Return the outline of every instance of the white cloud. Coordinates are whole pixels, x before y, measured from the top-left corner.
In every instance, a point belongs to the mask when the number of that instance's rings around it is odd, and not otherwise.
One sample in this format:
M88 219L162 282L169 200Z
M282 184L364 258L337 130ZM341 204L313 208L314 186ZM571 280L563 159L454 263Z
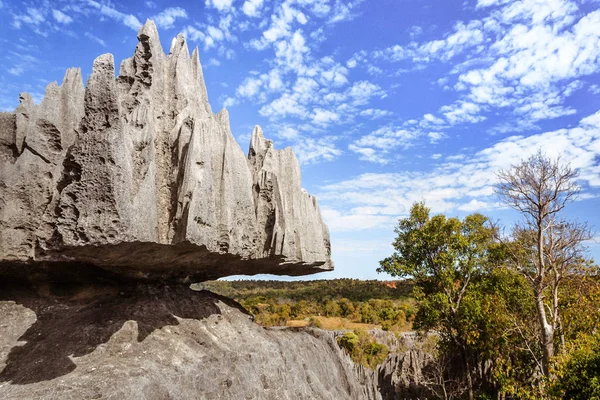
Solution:
M22 75L25 70L23 66L22 65L18 65L11 68L9 68L7 72L12 75L17 76L18 76Z
M186 26L182 31L182 33L188 40L196 42L204 42L204 41L206 37L205 33L196 28L192 26Z
M249 77L244 82L244 83L237 88L236 93L239 97L251 98L257 95L262 85L262 81L258 78Z
M272 44L276 44L281 39L289 38L292 34L292 27L294 23L306 24L306 18L301 11L291 6L291 2L283 2L277 9L277 11L271 16L271 23L268 29L263 32L261 40L256 40L250 44L255 48L261 50Z
M474 103L460 101L451 105L441 107L440 111L446 118L449 123L453 125L466 122L471 123L475 123L480 122L486 119L484 116L480 115L481 107Z
M52 14L55 20L60 23L65 25L70 23L74 20L72 18L61 11L56 9L52 9Z
M206 64L204 64L206 67L219 66L221 65L220 61L214 58L210 58Z
M275 49L276 61L281 68L299 72L304 68L304 54L309 51L301 31L298 30L294 32L289 40L280 40L275 45Z
M25 23L33 26L37 26L41 24L41 23L45 21L43 10L32 7L27 7L27 13L25 14L13 15L13 26L18 29L21 27L22 23Z
M233 0L206 0L205 5L210 8L210 7L215 8L220 11L229 11L231 8Z
M330 0L296 0L296 3L309 8L311 13L315 15L316 17L321 18L325 18L329 14L331 10L331 6L328 4Z
M439 142L439 141L448 137L445 133L439 132L430 132L429 131L428 136L430 140L430 143L434 144Z
M518 1L480 0L477 6L483 15L480 19L456 23L453 28L439 39L418 43L399 44L371 53L375 59L403 63L400 71L422 68L433 62L447 62L461 56L460 62L454 65L447 75L436 81L447 90L452 90L448 83L456 77L457 82L453 88L458 94L459 100L438 110L452 124L474 123L483 120L482 112L507 113L515 118L514 124L522 125L574 114L577 110L565 104L567 98L584 86L581 78L596 73L600 68L600 10L592 10L586 14L575 2L568 0L522 0Z
M343 253L355 254L359 253L363 254L368 253L374 254L385 253L389 254L394 250L388 240L382 240L378 238L374 239L367 239L363 238L357 239L345 239L332 238L332 248L336 254ZM362 226L365 221L359 221L348 219L344 219L344 216L330 212L333 210L326 210L325 221L331 229L332 225L334 231L354 231L356 226Z
M348 213L348 215L337 210L322 206L321 211L322 216L330 231L335 232L346 232L370 229L391 225L396 221L395 217L389 216L376 216L368 214ZM337 251L341 251L339 247L335 247Z
M502 5L507 3L511 1L512 0L478 0L477 4L477 8L490 7L488 6L498 5Z
M232 59L235 55L235 51L232 49L227 49L223 46L223 42L230 41L236 41L236 38L231 31L232 23L232 14L227 14L229 15L222 16L219 20L218 26L214 25L202 25L197 27L189 25L182 30L182 33L191 40L201 42L204 44L204 49L207 50L220 46L218 50L219 55L223 56L228 59Z
M298 130L292 127L288 126L284 126L284 127L280 129L277 133L277 137L288 140L295 140L299 138L299 134Z
M414 39L416 37L420 36L423 32L423 28L419 26L414 25L409 29L409 33L410 37Z
M107 47L107 46L105 41L89 32L85 32L84 35L88 38L96 42L102 46L103 47Z
M336 87L342 86L348 83L347 74L348 76L348 70L344 67L339 64L335 63L330 57L324 61L328 66L331 65L328 69L321 71L321 78L324 84L330 84Z
M281 97L262 107L259 112L262 116L278 118L288 116L293 116L301 118L305 118L309 116L309 114L305 106L299 103L299 95L296 93L284 93Z
M591 93L596 95L600 94L600 85L598 84L592 84L594 85L590 85L588 89Z
M228 97L228 99L227 97L223 103L223 107L228 108L233 106L237 104L237 100L234 98Z
M180 7L171 7L164 10L152 18L155 22L157 26L163 29L171 29L177 18L185 19L188 17L186 10Z
M336 113L326 110L319 108L315 108L313 116L313 122L319 125L326 125L332 122L339 120L340 116Z
M364 229L380 227L387 223L388 219L404 215L414 202L423 200L436 212L464 211L469 212L493 209L500 207L493 193L493 186L496 182L496 171L506 168L533 154L541 147L551 158L561 154L563 162L570 162L573 168L580 168L580 180L584 187L583 198L587 193L585 187L600 188L600 166L597 161L600 156L600 111L582 119L577 127L541 133L527 137L519 136L511 136L483 150L469 154L460 154L456 157L446 157L446 161L440 164L432 170L424 172L402 171L391 173L366 173L352 179L328 185L322 187L319 197L323 206L338 219L342 218L359 221L371 221L367 216L380 219L378 223L366 223ZM435 160L442 156L434 155Z
M221 41L224 39L224 35L222 31L218 28L213 26L208 26L207 31L208 35L209 35L216 41Z
M345 21L349 21L357 17L359 14L357 11L358 6L365 0L358 0L354 1L346 0L336 0L333 9L329 23L335 23Z
M385 110L369 108L364 110L360 111L359 115L365 117L367 117L373 119L377 119L393 115L393 113L389 111Z
M358 154L360 160L366 161L383 165L388 163L389 161L387 158L386 154L383 150L370 147L360 146L353 143L348 146L349 150L353 152Z
M359 159L366 161L382 164L386 164L390 161L388 155L393 151L399 148L406 149L412 146L415 140L422 135L421 131L413 129L406 129L402 127L388 125L380 128L352 142L348 148L359 155Z
M481 21L472 21L467 24L459 20L454 26L452 32L448 34L446 38L434 40L420 44L416 42L412 42L407 46L395 45L373 53L374 57L391 61L411 60L415 63L428 63L435 60L448 61L456 56L485 42L486 40L483 30L483 25Z
M246 0L242 6L242 10L247 16L252 17L258 17L260 16L260 12L263 5L263 0Z
M330 137L326 136L317 139L304 137L300 138L293 146L293 149L301 164L312 164L324 161L330 161L336 158L342 154L342 151L336 147L335 142L338 138L334 137Z
M266 80L268 80L268 86L270 90L275 91L280 91L284 86L283 82L280 75L279 71L275 69L274 69L269 72L268 77L265 77Z
M353 84L348 94L353 100L354 105L362 105L367 104L372 97L381 97L385 96L385 91L379 86L368 81L359 81Z
M122 22L126 26L137 32L142 25L138 19L134 15L128 14L123 13L109 6L101 4L96 1L92 0L87 0L87 4L92 7L98 10L101 14L110 18L117 21Z
M423 116L423 121L430 124L435 125L442 125L446 122L444 120L433 115L433 114L428 113Z
M17 56L16 61L13 66L7 70L8 73L15 76L21 76L25 71L30 70L37 68L39 64L39 60L35 57L28 54L19 54L12 52L10 54Z

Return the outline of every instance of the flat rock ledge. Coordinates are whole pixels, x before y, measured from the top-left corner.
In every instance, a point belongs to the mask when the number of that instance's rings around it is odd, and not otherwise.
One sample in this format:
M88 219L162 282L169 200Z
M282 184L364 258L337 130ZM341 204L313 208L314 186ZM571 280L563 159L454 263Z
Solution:
M182 282L201 281L230 275L266 273L284 275L302 275L331 270L329 232L322 220L316 199L302 189L299 164L291 149L276 150L257 125L254 129L248 154L244 154L231 133L227 109L215 114L211 111L197 48L190 54L183 35L173 39L169 54L164 54L155 24L148 20L138 33L139 42L132 57L123 61L116 79L113 55L105 54L97 57L85 88L79 68L68 70L61 85L50 83L41 105L34 104L30 95L22 93L20 106L12 113L0 113L0 276L17 278L37 276L42 280L78 279L75 274L91 275L97 272L118 279Z

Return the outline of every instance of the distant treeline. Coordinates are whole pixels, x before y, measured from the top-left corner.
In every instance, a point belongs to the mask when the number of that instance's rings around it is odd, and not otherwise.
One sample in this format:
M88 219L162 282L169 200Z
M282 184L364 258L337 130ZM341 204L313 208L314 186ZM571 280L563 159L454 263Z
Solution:
M357 324L381 325L383 329L404 330L408 328L416 312L415 302L412 296L413 285L411 280L399 281L387 281L347 279L299 281L290 282L249 280L245 281L213 281L196 284L194 288L208 290L234 299L254 315L258 323L267 326L285 325L291 320L310 320L311 324L328 328L318 317L338 317Z

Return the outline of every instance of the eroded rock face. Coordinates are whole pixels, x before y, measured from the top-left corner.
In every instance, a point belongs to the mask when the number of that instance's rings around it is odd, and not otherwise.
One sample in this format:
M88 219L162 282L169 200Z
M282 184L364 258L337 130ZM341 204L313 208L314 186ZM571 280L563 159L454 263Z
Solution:
M360 400L379 399L374 373L354 364L337 345L331 333L315 329L265 329L252 322L249 315L236 302L209 292L195 292L184 286L132 285L95 285L21 287L13 285L6 287L0 281L0 399L93 399L106 398L158 400L167 399L327 399L332 400L353 399Z
M173 40L169 55L163 52L154 23L149 20L138 32L139 41L133 57L122 61L116 80L113 56L108 53L97 58L85 89L78 69L68 70L62 85L49 84L42 104L36 106L29 95L24 94L15 113L0 113L0 276L30 276L34 273L57 277L70 275L74 267L88 266L89 271L99 268L117 278L182 281L212 279L228 275L266 273L296 275L308 274L332 269L328 231L321 218L316 199L301 189L299 165L291 149L275 150L271 141L265 139L259 126L255 128L247 157L231 135L227 110L213 114L209 103L197 49L190 55L182 35Z

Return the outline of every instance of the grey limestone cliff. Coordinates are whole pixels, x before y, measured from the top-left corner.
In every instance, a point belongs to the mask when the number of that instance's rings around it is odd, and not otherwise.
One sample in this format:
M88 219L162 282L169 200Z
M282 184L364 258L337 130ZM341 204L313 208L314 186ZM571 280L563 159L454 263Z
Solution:
M248 156L244 154L231 133L228 112L224 109L213 115L209 102L197 49L190 55L185 40L181 35L173 40L168 56L162 49L154 22L148 21L140 30L134 56L122 62L116 79L113 56L105 53L97 58L85 88L78 68L67 71L62 85L50 84L41 105L35 105L28 94L22 95L20 106L12 113L0 113L0 275L15 276L37 274L73 276L73 270L100 271L119 277L147 280L197 281L231 275L264 273L302 275L331 269L329 235L315 198L302 190L299 164L290 148L277 151L258 126L254 129Z

